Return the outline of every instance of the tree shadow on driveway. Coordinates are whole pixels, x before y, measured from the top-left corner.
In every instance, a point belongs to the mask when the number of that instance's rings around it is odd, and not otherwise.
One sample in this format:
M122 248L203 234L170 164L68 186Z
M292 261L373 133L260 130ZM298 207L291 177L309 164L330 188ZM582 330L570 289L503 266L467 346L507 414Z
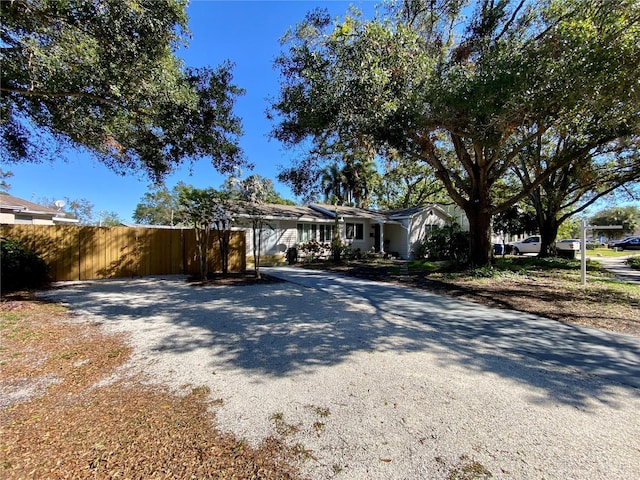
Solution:
M291 282L237 287L202 287L190 285L179 278L101 281L75 285L49 292L47 296L68 303L75 310L96 315L100 321L132 332L132 342L146 342L146 348L155 353L171 352L179 361L180 355L202 355L202 369L232 368L245 370L256 382L263 375L280 377L312 374L320 368L336 365L361 352L435 353L440 366L457 365L478 372L488 372L532 386L553 401L579 406L594 398L604 403L611 388L620 387L640 393L640 338L574 326L513 311L494 309L409 288L351 278L282 270L282 275Z

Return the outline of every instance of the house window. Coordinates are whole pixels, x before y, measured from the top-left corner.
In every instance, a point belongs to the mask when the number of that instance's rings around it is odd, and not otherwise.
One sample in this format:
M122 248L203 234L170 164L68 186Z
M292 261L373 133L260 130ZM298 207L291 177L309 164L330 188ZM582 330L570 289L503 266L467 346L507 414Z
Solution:
M334 227L333 225L327 225L305 224L299 223L297 226L297 243L305 243L313 239L322 243L329 242L333 239Z
M15 216L14 223L17 224L33 224L33 219L32 217L28 215L16 214Z
M346 223L346 239L364 240L364 224L360 223Z
M320 225L318 226L319 230L319 236L318 240L323 243L326 242L332 242L334 233L334 229L333 225Z
M433 224L429 224L425 226L424 234L426 236L430 235L431 231L436 230L439 228L439 225Z
M304 243L309 241L313 238L316 238L317 234L317 226L310 224L297 224L297 243Z

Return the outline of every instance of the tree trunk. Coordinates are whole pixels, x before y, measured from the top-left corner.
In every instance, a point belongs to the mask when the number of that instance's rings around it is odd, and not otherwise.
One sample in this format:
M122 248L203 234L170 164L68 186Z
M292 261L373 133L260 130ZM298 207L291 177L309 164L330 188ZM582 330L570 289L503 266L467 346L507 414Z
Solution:
M200 280L207 280L208 268L208 249L209 233L207 229L200 228L196 226L195 231L196 240L198 251L199 258L199 262Z
M335 211L334 229L332 243L331 245L332 247L333 260L337 263L341 261L342 245L340 233L339 216L338 218L337 207Z
M469 221L469 263L471 267L482 267L490 264L492 247L491 240L491 215L489 209L480 203L474 203L470 202L465 205L464 210Z
M262 232L262 223L254 221L252 230L253 232L253 243L254 263L255 276L258 280L261 278L260 269L260 263Z
M559 226L556 218L545 215L539 222L539 226L541 238L541 247L538 256L542 258L551 257L556 255L555 243L557 236Z
M491 229L492 209L491 189L492 181L491 173L492 163L485 158L485 146L479 143L474 143L471 151L462 137L450 131L451 140L457 157L468 176L468 185L460 178L450 174L448 169L438 156L436 145L429 135L419 136L419 141L423 150L423 159L435 169L436 177L441 180L450 196L464 211L469 222L469 264L472 268L483 267L490 264L492 257Z
M220 249L222 273L225 275L228 273L229 251L230 237L230 230L225 229L218 231L218 237Z

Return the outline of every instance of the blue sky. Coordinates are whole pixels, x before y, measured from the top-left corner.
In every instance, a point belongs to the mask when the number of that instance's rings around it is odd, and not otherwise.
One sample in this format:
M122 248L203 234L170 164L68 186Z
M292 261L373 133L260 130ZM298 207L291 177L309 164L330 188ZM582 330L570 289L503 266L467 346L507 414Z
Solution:
M279 39L288 29L303 19L306 13L318 6L328 8L332 16L343 16L351 3L371 16L377 1L266 1L198 0L191 2L188 8L189 22L192 37L188 48L176 52L188 66L216 66L228 59L234 63L234 83L246 90L246 94L238 99L235 111L242 119L245 133L240 143L249 161L255 165L254 171L244 171L245 175L256 173L275 181L279 166L287 166L295 153L284 149L277 141L267 138L272 125L265 117L268 97L275 97L279 92L278 73L273 68L273 60L281 50ZM56 163L3 165L3 169L12 171L15 175L7 181L11 186L9 194L28 200L72 198L89 200L94 206L95 217L102 211L117 213L121 220L130 222L136 206L149 189L150 179L134 173L124 176L118 175L85 154L69 151ZM225 178L215 171L208 159L203 159L190 166L186 165L167 177L165 184L170 188L180 181L202 188L207 187L219 188ZM276 182L276 189L284 196L295 200L288 187Z

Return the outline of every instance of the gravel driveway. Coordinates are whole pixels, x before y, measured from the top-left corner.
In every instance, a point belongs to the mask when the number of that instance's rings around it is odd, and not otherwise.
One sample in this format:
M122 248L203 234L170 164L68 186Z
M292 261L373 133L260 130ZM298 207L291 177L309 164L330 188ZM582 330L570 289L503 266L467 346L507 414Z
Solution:
M279 431L290 444L299 444L310 451L304 473L315 479L421 479L484 478L481 473L489 471L494 479L640 479L640 338L575 327L511 311L492 309L403 287L282 268L268 271L291 281L251 286L200 287L187 284L182 277L85 282L46 292L46 296L68 303L80 316L102 323L109 331L127 332L136 352L128 365L144 371L156 382L176 387L208 385L213 399L224 400L216 415L219 427L255 443ZM474 468L479 477L452 477L466 468Z

